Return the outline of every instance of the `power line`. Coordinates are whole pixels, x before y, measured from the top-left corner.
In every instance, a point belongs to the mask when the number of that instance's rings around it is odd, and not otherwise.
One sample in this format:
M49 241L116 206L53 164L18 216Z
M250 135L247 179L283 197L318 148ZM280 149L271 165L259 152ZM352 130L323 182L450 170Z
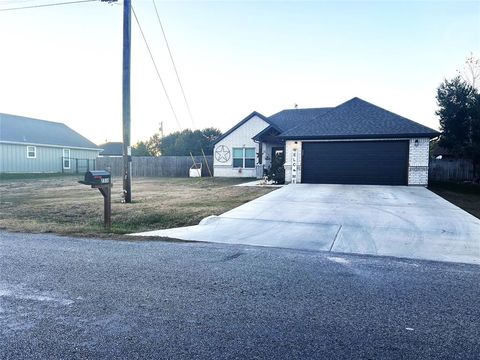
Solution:
M95 2L100 0L79 0L75 1L70 1L58 3L52 3L46 4L34 5L19 7L10 8L0 9L0 12L27 9L28 9L57 6L64 5L76 4L80 3Z
M159 15L158 10L156 6L155 0L152 0L155 10L157 18L166 44L175 73L185 102L193 127L195 127L195 123L193 118L189 104L187 100L185 92L178 73L177 69L167 38L161 21Z
M143 31L138 18L134 9L132 5L132 11L136 22L139 28L141 34L146 46L153 64L163 89L166 97L176 121L181 131L182 128L175 111L163 81L155 61L152 53L149 46L146 38Z
M37 4L39 0L0 0L0 5L7 5L23 3L28 3L28 2L32 3L36 2Z

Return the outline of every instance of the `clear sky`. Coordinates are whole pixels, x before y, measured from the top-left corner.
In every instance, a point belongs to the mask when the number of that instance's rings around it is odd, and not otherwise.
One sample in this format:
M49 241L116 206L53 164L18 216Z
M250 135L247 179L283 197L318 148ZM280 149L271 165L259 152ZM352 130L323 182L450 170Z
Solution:
M228 2L164 2L157 0L157 5L192 111L196 129L213 126L225 131L254 110L268 116L285 108L334 106L356 96L428 126L437 128L435 90L444 78L452 78L470 53L480 55L480 2L411 2L343 2ZM122 4L90 3L24 10L0 12L0 112L63 122L96 143L121 140ZM157 130L161 120L167 133L178 129L137 26L133 20L132 29L132 141L148 139ZM132 0L133 4L150 45L183 128L192 127L161 33L151 0ZM59 2L63 0L0 0L0 8Z

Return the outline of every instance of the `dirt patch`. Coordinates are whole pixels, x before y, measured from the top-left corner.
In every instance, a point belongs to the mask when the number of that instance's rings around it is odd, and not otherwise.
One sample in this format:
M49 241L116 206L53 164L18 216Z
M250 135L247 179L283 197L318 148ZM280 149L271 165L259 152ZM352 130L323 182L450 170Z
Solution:
M103 228L103 198L99 192L77 182L80 178L72 176L44 179L4 180L0 182L0 228L12 231L37 232L51 232L60 234L93 236L98 235L107 237L111 234L121 234L182 226L194 225L207 216L220 214L271 191L271 188L246 187L231 186L246 180L232 179L202 179L140 178L134 179L132 186L132 204L121 204L122 184L119 179L114 179L114 186L112 190L112 229L107 233Z

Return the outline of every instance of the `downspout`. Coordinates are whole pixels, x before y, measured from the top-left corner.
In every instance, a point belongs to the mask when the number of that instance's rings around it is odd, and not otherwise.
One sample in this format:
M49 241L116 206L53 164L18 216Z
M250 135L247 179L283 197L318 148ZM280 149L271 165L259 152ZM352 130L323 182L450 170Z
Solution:
M258 159L258 164L261 165L261 172L260 177L261 179L264 175L263 158L263 143L264 142L260 141L253 140L254 142L259 144L259 150L257 155ZM258 179L258 175L259 175L257 172L256 176ZM257 171L257 167L256 165L256 169Z

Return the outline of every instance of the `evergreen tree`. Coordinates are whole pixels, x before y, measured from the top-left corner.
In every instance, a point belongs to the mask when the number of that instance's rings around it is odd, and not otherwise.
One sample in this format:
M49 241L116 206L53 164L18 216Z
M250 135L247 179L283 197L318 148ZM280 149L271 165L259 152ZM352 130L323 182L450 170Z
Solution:
M132 156L151 156L147 146L147 143L143 141L139 141L139 142L132 146Z
M460 157L471 159L474 165L475 177L480 163L480 95L477 89L457 76L452 81L446 80L441 84L437 90L437 100L439 109L436 113L440 118L440 126L442 133L439 141L439 145L449 150L454 154Z

